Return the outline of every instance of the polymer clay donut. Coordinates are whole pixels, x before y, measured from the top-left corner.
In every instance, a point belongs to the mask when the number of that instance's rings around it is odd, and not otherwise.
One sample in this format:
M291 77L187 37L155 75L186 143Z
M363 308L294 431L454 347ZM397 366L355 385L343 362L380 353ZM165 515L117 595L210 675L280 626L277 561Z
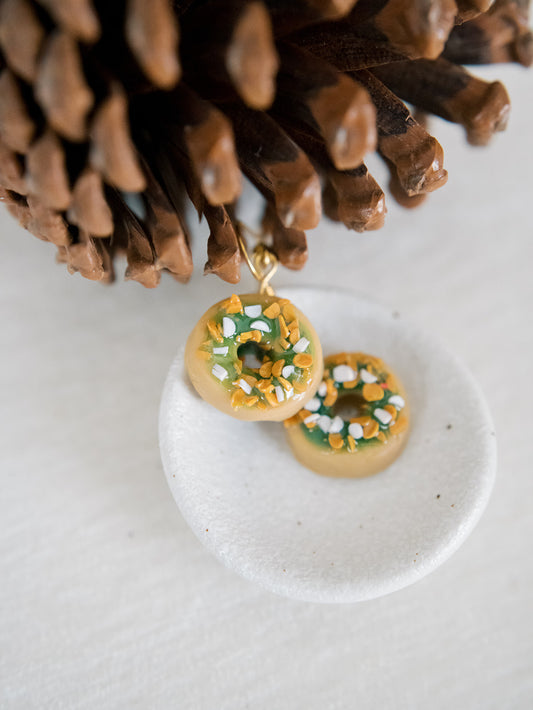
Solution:
M192 383L201 397L222 411L239 419L281 421L293 415L311 398L322 378L323 366L322 350L317 334L308 320L289 300L266 295L252 294L231 297L214 305L202 317L189 336L185 352L185 363Z
M373 475L388 466L400 454L406 443L408 434L408 409L403 386L381 359L359 352L334 354L325 360L323 379L315 395L300 412L285 422L288 441L297 459L305 466L319 474L330 476L359 478ZM342 411L350 408L356 412L355 416L341 417Z

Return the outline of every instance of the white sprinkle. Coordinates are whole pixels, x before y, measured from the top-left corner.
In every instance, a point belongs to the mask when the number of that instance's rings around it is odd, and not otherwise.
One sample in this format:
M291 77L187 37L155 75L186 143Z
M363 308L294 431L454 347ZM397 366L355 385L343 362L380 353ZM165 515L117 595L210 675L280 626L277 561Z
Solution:
M317 392L320 397L325 397L327 393L327 384L324 382L322 382L319 387Z
M321 430L325 433L329 433L331 424L331 420L332 421L330 417L326 415L321 415L317 421L317 424Z
M262 312L261 305L250 305L244 307L244 312L248 317L255 318L261 315Z
M401 410L405 405L405 400L399 395L394 395L389 398L388 402L396 407L396 409Z
M294 389L292 387L288 390L286 390L286 397L287 399L291 399L293 397L294 393Z
M316 397L313 397L307 404L305 408L311 412L315 412L320 408L321 404L320 400Z
M372 383L376 382L378 378L367 370L365 369L361 369L359 374L361 379L364 383Z
M330 429L330 433L338 433L342 430L344 426L344 422L342 418L338 416L335 416L331 422Z
M320 417L320 415L315 413L310 415L303 420L305 424L307 424L318 421L318 420Z
M295 369L293 365L287 365L283 367L282 371L282 375L286 380L291 375L293 374Z
M284 391L282 387L278 385L278 386L275 387L275 392L277 400L280 404L284 399Z
M213 350L213 354L222 355L227 355L228 353L228 346L223 346L225 347L214 347Z
M384 425L388 425L392 419L392 415L386 410L377 407L374 411L374 416Z
M227 371L221 366L219 364L215 364L212 369L212 374L216 377L221 381L223 381L228 375Z
M357 372L350 367L346 365L337 365L333 370L333 379L337 382L349 382L355 380L357 376Z
M231 318L227 317L223 317L222 323L223 329L223 336L226 338L232 337L236 331L236 326L234 322Z
M354 422L349 425L348 430L349 434L355 439L359 439L363 437L363 428L360 423L356 423Z
M309 345L310 341L304 337L301 337L293 347L293 351L297 353L301 353L305 351Z
M270 326L265 322L260 320L256 320L251 323L250 328L259 330L263 332L270 332Z
M247 394L250 394L252 389L250 385L243 379L240 379L238 382L239 387Z

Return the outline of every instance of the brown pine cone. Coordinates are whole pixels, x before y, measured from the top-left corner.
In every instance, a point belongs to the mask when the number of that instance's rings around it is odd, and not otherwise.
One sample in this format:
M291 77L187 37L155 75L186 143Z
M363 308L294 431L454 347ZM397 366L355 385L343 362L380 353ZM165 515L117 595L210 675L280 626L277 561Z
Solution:
M239 281L241 260L234 222L244 174L265 198L264 224L281 263L292 269L302 268L307 254L305 230L317 225L322 213L360 232L381 227L386 211L383 191L365 167L364 157L375 149L390 169L390 193L404 206L413 207L446 182L442 147L424 128L423 116L429 112L464 126L469 143L484 144L506 125L509 109L508 94L499 82L487 83L469 74L461 65L516 61L527 67L533 62L533 40L528 25L528 0L188 0L0 0L0 199L27 230L58 247L58 259L87 278L107 282L114 280L113 257L122 251L127 257L126 277L154 288L164 270L185 283L193 270L184 210L188 199L209 224L206 271L233 283ZM403 101L417 108L415 120Z

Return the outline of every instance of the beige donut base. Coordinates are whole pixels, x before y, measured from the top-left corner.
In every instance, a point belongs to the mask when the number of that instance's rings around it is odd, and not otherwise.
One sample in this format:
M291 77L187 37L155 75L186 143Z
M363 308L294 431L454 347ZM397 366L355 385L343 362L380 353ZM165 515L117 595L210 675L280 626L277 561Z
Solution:
M371 476L380 472L392 464L395 459L401 454L407 442L409 434L409 428L398 434L390 437L385 445L380 442L366 446L363 450L351 453L345 449L341 451L329 450L327 448L314 445L306 436L299 424L286 429L286 434L293 453L297 460L305 467L323 476L346 478L362 478ZM408 415L407 407L404 415Z
M313 396L322 378L323 370L323 353L317 333L305 315L293 304L298 319L308 333L314 349L313 364L309 369L310 376L308 388L304 393L294 395L294 397L281 403L277 406L262 410L254 406L235 408L231 405L231 398L229 392L212 376L210 363L198 358L197 352L206 338L207 322L221 309L224 299L207 310L194 327L187 341L185 352L185 365L191 381L195 389L204 400L219 410L237 419L251 421L282 421L296 414ZM272 303L279 300L279 297L256 294L239 295L243 305L260 304L266 308Z

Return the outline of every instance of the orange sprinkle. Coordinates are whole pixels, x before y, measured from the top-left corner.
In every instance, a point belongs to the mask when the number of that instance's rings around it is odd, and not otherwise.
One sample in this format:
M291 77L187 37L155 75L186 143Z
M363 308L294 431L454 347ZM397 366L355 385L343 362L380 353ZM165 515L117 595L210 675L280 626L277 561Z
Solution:
M347 364L348 354L344 352L329 356L325 360L325 364L329 365L331 364L338 365L343 364Z
M263 311L264 316L265 316L270 319L274 319L275 318L280 314L281 310L278 302L273 302L270 306Z
M208 330L210 334L215 341L219 343L223 342L223 340L218 329L217 325L214 320L208 320L206 324Z
M348 448L350 452L354 452L356 449L356 443L354 438L353 438L349 433L347 437L348 443Z
M402 413L394 423L389 426L389 431L393 434L398 434L402 432L406 429L408 424L408 420L406 416Z
M312 413L308 410L304 409L299 411L297 416L298 416L300 420L304 423L307 428L310 429L314 428L317 424L316 421L313 421L305 422L305 418L306 420Z
M295 308L292 303L288 302L290 303L285 304L282 309L283 315L287 321L294 321L297 317Z
M379 384L375 383L368 383L363 386L362 393L365 400L369 402L378 401L382 399L384 395L384 391Z
M270 392L274 390L274 386L271 380L269 379L261 379L255 385L257 389L264 393L266 392Z
M327 407L331 406L336 402L338 395L338 393L336 389L333 391L328 392L328 393L324 399L324 403Z
M239 313L243 313L242 303L239 297L234 293L228 300L223 303L223 307L224 307L227 313L232 314Z
M350 419L350 423L356 423L360 424L363 428L368 425L373 421L370 416L361 416L353 418Z
M329 377L325 380L328 396L332 397L334 402L337 399L338 393L334 380Z
M250 396L247 396L245 400L245 404L248 408L254 405L259 401L259 397L254 395Z
M300 338L300 332L298 327L297 327L290 332L289 340L292 345L296 344Z
M239 376L242 372L242 362L241 360L237 358L234 362L234 366L237 373Z
M272 361L268 360L268 361L264 362L262 366L259 369L259 374L264 378L270 377L272 371L272 367L273 365Z
M243 390L239 388L235 390L232 394L231 399L231 406L236 409L244 405L245 399L245 394Z
M364 427L364 431L363 435L364 439L369 439L373 438L378 435L379 430L379 426L378 421L372 420L369 424Z
M389 404L385 405L384 409L390 413L393 418L393 420L396 420L398 413L397 409L392 405Z
M278 359L274 364L272 368L272 375L276 377L279 377L286 362L282 359Z
M344 443L341 434L337 433L333 433L335 434L329 434L328 436L328 440L330 445L333 449L337 449L337 450L342 448Z
M361 353L358 352L359 360L365 364L365 366L370 366L370 370L375 374L381 371L385 370L384 364L382 360L374 356Z
M304 353L299 353L294 357L293 361L295 366L303 368L308 368L312 366L313 362L313 358L311 355Z
M387 389L388 389L393 392L397 392L399 387L396 379L395 376L390 373L389 373L387 377Z
M292 390L292 386L290 382L281 376L278 376L278 380L281 385L283 386L286 391Z
M285 350L286 350L290 347L290 343L286 340L282 338L280 338L280 346Z
M246 331L237 336L237 342L244 343L248 341L253 340L254 336L253 335L254 331Z
M386 443L387 443L387 440L385 435L383 431L380 431L377 436L377 437L381 442Z
M328 406L332 406L336 401L338 397L338 391L335 385L334 380L328 377L326 380L327 394L326 399L325 397L324 403Z
M265 392L265 397L267 401L272 407L276 407L280 405L274 393L272 392Z
M283 423L286 428L300 423L300 420L298 415L293 415L293 416L287 419L285 419Z
M289 335L289 330L285 321L282 315L278 315L278 320L280 327L280 332L282 337L286 339Z
M260 400L257 404L257 408L263 411L265 411L269 408L268 407L264 402Z

